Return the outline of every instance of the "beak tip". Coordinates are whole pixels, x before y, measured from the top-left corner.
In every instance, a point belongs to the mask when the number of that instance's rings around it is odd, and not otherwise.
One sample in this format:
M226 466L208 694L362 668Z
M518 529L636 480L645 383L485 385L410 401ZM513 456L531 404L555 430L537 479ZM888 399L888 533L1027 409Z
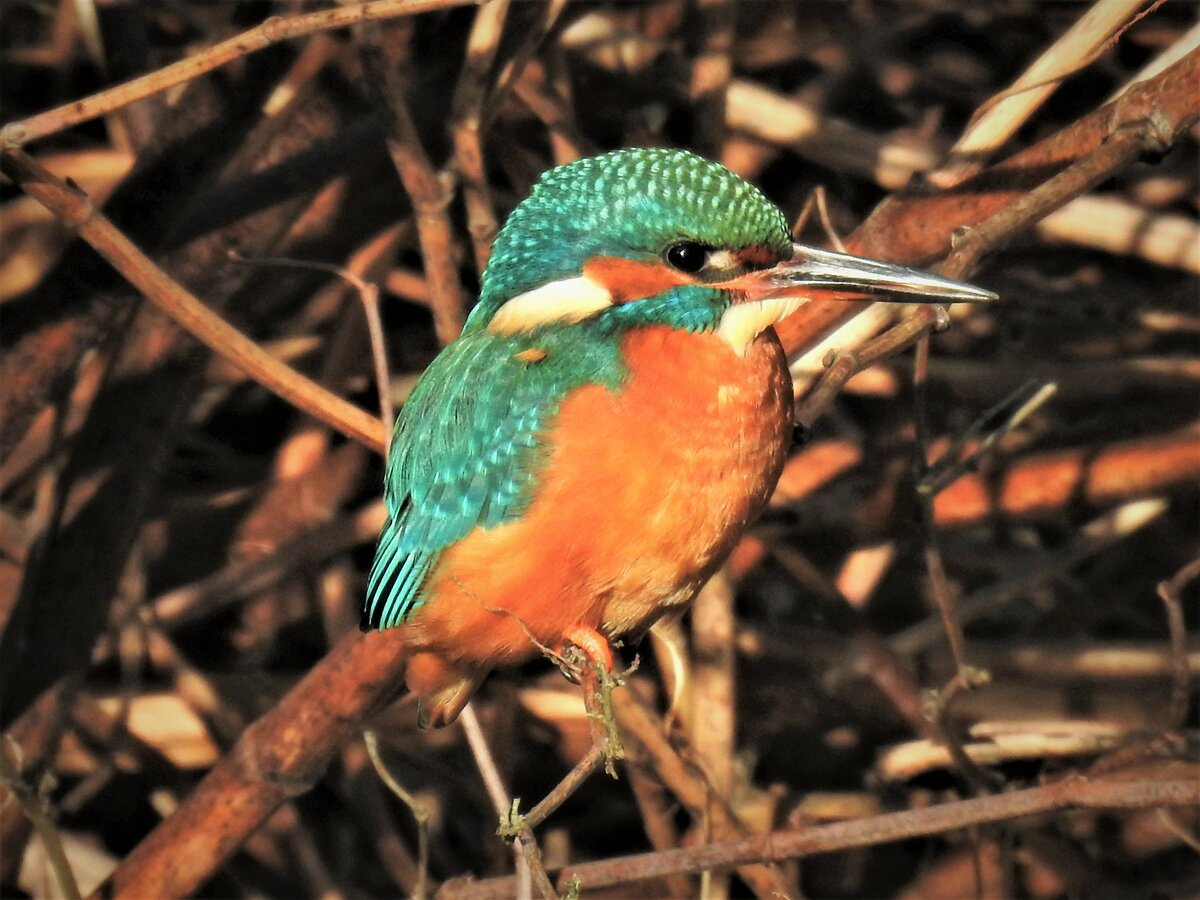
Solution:
M987 304L998 301L1001 297L997 293L983 288L963 283L962 294L959 299L963 302Z
M819 291L859 293L864 296L894 297L897 302L921 302L946 304L962 302L975 303L990 303L1000 299L996 292L931 273L877 260L793 244L793 258L778 267L780 283L796 287L804 286Z

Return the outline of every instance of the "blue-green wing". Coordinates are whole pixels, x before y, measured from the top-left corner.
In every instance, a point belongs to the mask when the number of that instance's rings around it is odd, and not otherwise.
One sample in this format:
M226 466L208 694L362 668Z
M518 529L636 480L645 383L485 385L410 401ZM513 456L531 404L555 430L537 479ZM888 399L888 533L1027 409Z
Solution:
M514 348L483 332L464 336L446 348L422 376L398 417L386 477L385 500L389 513L369 576L361 627L384 629L399 625L421 601L420 588L442 551L477 527L489 528L519 517L532 499L537 468L542 455L540 434L559 405L563 390L552 367L529 366L514 358Z

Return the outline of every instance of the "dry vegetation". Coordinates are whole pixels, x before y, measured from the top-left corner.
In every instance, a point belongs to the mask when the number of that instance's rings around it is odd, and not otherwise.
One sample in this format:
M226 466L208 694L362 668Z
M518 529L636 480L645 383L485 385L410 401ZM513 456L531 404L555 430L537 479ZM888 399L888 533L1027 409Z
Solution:
M111 891L119 895L499 897L581 887L585 896L997 897L1190 896L1200 892L1200 782L1194 685L1196 621L1200 234L1196 221L1200 40L1193 3L888 0L801 3L662 0L647 3L388 0L367 4L12 1L0 6L0 87L3 91L0 413L0 800L4 895ZM546 663L492 677L465 725L423 735L396 687L404 659L395 641L356 633L357 606L377 527L384 438L368 324L377 313L387 342L388 402L401 403L418 372L460 327L497 225L545 167L602 149L651 143L693 147L751 178L796 219L801 238L968 277L1001 293L1001 304L954 311L947 331L931 308L811 306L780 328L797 359L798 419L811 438L795 450L771 507L686 619L623 655L640 665L611 699L626 754L613 779L597 771L536 828L514 823L519 862L497 833L496 807L515 795L526 812L593 746L580 692ZM490 799L467 739L490 743L498 770ZM370 763L374 753L413 806L401 804Z

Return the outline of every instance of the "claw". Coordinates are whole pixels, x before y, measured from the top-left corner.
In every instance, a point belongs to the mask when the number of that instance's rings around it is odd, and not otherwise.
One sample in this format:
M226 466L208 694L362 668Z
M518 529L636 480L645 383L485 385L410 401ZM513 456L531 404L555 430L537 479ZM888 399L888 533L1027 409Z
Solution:
M579 625L567 631L558 649L559 655L569 661L574 654L569 653L569 648L576 648L583 657L585 662L607 674L614 672L614 660L611 646L606 638L596 630L587 626ZM570 673L565 671L568 677L577 683L579 679ZM572 668L585 668L582 666L576 666Z

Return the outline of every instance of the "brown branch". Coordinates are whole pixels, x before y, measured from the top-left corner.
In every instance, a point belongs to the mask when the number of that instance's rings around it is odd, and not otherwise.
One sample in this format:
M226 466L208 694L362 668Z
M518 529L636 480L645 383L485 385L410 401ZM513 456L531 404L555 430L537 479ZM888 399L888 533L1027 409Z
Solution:
M323 388L262 349L171 278L92 205L87 196L58 179L25 153L15 149L0 157L3 172L68 224L152 303L184 329L256 381L305 412L380 454L386 445L386 428L381 421Z
M956 229L973 226L1007 207L1060 169L1091 154L1111 135L1125 127L1152 120L1158 133L1179 137L1200 117L1200 97L1193 88L1200 74L1200 53L1195 51L1154 78L1135 85L1125 94L1041 141L990 168L948 193L913 188L885 200L848 242L856 251L870 256L889 251L892 259L913 264L923 263L946 252Z
M281 803L310 789L341 745L361 728L363 721L394 691L406 659L405 645L394 633L352 634L332 649L279 703L247 729L231 752L218 763L170 817L165 820L125 858L99 893L119 897L180 896L193 892Z
M1200 802L1200 781L1103 781L1072 777L1050 785L804 829L800 831L782 831L734 842L623 857L565 868L557 881L560 889L575 878L586 891L622 884L718 867L773 862L938 834L989 823L1004 822L1027 816L1076 809L1110 810L1192 806ZM440 900L493 900L511 896L512 878L448 885L437 895Z
M1200 577L1200 558L1187 565L1168 581L1162 582L1157 589L1166 609L1170 642L1170 657L1173 678L1171 700L1161 729L1165 732L1182 728L1186 723L1189 691L1191 677L1187 648L1187 635L1181 595L1186 586Z
M396 63L385 51L384 42L378 25L367 25L362 30L362 58L372 86L388 116L387 147L401 181L412 202L436 334L443 345L458 337L464 321L464 305L455 257L454 234L447 211L454 190L438 176L425 151L408 108Z
M1059 86L1063 80L1093 62L1112 45L1118 35L1146 2L1131 3L1126 0L1099 0L1087 10L1075 24L1041 54L1009 88L985 102L942 163L927 176L930 182L942 188L950 188L964 181L983 167L986 157L1004 144Z
M714 795L712 788L698 771L689 765L671 745L662 721L629 689L613 692L613 706L620 732L628 744L634 745L630 750L631 757L665 785L688 811L695 822L707 822L712 836L718 840L728 840L745 836L747 831L722 797ZM752 863L738 868L739 875L758 896L787 895L787 885L779 872L770 867Z
M909 264L922 264L947 252L954 234L1004 210L1056 172L1096 151L1110 136L1127 128L1146 137L1148 149L1173 141L1200 117L1200 94L1193 89L1200 76L1200 51L1193 52L1155 77L1134 86L1122 96L1031 147L990 168L949 192L933 192L927 187L913 187L885 200L845 242L853 253ZM809 304L775 328L790 353L806 349L861 310L862 304L827 301ZM1123 152L1116 155L1112 175L1128 162ZM1006 225L1017 230L1030 224L1018 217Z
M219 43L195 55L114 87L27 118L9 123L0 130L0 151L7 151L109 113L135 102L191 80L214 69L279 42L361 23L417 14L475 2L480 0L376 0L366 3L340 7L289 17L271 17L258 26Z
M1043 218L1127 166L1146 151L1165 151L1173 139L1173 134L1159 130L1160 123L1148 119L1137 121L1117 131L1096 149L1022 197L1000 212L967 231L962 239L956 242L952 253L940 269L946 276L961 278L976 270L984 254L1000 247L1013 236L1031 227Z
M496 0L479 7L468 40L465 62L452 102L452 132L454 147L454 160L461 184L477 271L483 273L498 226L495 210L488 186L483 156L482 135L483 108L488 86L488 76L495 58L511 0Z
M1191 677L1187 648L1187 636L1181 594L1188 584L1200 577L1200 559L1196 559L1185 566L1170 579L1158 584L1158 594L1164 605L1167 616L1172 680L1170 699L1161 724L1156 733L1135 743L1117 749L1096 761L1088 771L1089 775L1101 774L1130 765L1152 752L1168 741L1173 733L1186 725Z

